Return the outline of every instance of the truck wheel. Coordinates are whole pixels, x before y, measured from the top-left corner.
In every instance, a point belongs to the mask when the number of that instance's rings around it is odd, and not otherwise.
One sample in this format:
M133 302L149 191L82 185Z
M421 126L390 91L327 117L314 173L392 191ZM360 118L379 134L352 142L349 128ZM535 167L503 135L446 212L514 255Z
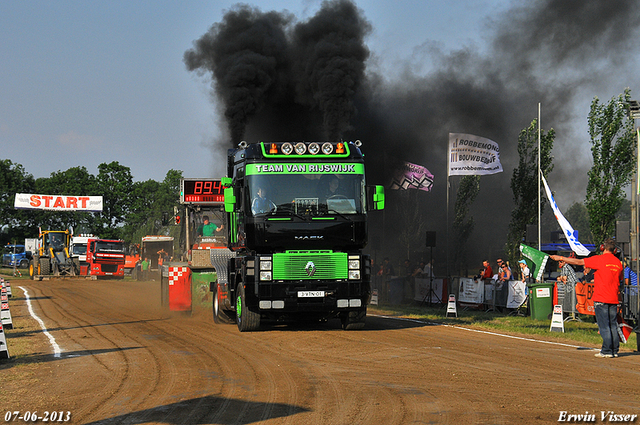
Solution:
M366 306L362 310L352 311L346 312L341 314L342 328L345 330L358 330L363 329L365 325L366 313Z
M236 320L238 328L241 332L257 330L260 326L260 314L252 311L246 306L246 298L244 285L239 281L237 292L236 309Z
M233 321L226 311L220 308L219 290L219 286L217 283L215 286L215 291L213 295L213 315L214 323L219 324L229 324L233 322Z
M39 261L39 275L50 275L51 271L50 268L50 263L48 258L40 258Z
M19 268L25 269L29 267L29 261L25 259L22 259L19 264Z
M29 275L32 280L35 280L35 275L36 277L37 271L36 261L34 258L29 264Z

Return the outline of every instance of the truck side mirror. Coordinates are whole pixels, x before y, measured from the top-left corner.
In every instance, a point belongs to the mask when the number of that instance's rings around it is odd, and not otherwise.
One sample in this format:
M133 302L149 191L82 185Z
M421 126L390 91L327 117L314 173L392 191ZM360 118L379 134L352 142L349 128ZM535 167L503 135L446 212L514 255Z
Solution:
M232 185L232 179L228 177L223 177L225 178L221 178L221 183L224 188L224 202L225 212L230 213L234 212L236 202L236 198L234 193L234 189Z
M367 186L367 210L383 210L385 203L385 198L384 187L380 185L374 186Z

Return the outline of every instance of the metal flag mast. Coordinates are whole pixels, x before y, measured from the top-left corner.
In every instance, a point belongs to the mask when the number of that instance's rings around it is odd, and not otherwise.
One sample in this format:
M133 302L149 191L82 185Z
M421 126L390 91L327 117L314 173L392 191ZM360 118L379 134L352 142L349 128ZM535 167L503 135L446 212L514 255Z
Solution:
M539 102L538 107L538 250L541 250L541 127L540 123L541 113L541 105Z

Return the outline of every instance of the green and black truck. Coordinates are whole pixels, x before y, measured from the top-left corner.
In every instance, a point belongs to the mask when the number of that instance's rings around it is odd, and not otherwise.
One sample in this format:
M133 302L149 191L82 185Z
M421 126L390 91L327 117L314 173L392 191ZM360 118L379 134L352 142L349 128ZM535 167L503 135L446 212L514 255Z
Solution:
M371 293L371 260L362 250L367 243L367 215L369 211L384 209L384 190L382 186L366 186L365 167L360 141L350 142L278 142L240 143L237 148L229 150L227 177L222 179L226 220L227 244L233 255L211 260L216 266L218 280L212 283L214 319L217 323L235 321L240 331L257 330L263 320L329 319L339 317L344 329L360 329L364 326L367 308Z

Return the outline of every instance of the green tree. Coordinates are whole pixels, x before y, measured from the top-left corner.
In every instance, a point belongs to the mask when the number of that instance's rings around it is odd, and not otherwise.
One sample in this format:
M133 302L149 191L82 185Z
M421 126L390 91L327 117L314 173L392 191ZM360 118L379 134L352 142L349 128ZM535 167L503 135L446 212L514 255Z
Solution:
M460 185L458 189L454 208L453 233L454 263L456 269L460 274L463 260L466 258L467 250L467 242L473 230L475 225L473 217L467 217L469 212L469 208L479 193L480 187L480 175L463 176L460 181ZM466 270L464 275L468 275L468 270Z
M151 180L143 182L135 182L132 187L131 203L122 232L124 239L129 242L139 242L144 235L168 234L173 230L172 221L174 207L179 205L180 180L182 176L182 171L169 170L161 183Z
M10 159L0 160L0 228L2 228L2 237L1 241L3 245L9 242L19 241L27 237L32 237L37 228L34 221L33 212L26 210L16 210L14 206L15 198L15 193L33 193L35 185L34 177L31 174L27 173L22 165L14 163Z
M125 218L129 211L130 206L133 181L130 168L119 164L116 160L108 164L104 163L98 165L99 172L97 177L96 186L97 195L103 196L103 212L96 214L96 219L95 226L93 233L97 234L102 238L119 238L122 224L124 224Z
M615 235L615 224L616 214L623 204L625 198L624 187L630 183L636 162L635 154L636 150L636 142L633 132L633 121L628 116L626 108L630 99L630 90L626 89L624 93L612 98L608 103L602 105L596 96L592 102L588 120L593 165L588 174L587 194L585 204L589 214L591 232L596 243Z
M511 213L506 253L513 265L520 258L519 245L525 236L527 224L537 224L538 208L538 140L537 119L534 119L528 128L522 130L518 138L518 146L519 162L518 167L514 169L511 181L511 188L513 193L515 206ZM546 133L541 129L540 134L540 163L541 173L545 176L553 170L551 151L555 140L555 132L553 128ZM546 202L546 196L541 193L541 209L543 212ZM541 192L545 189L541 187Z

